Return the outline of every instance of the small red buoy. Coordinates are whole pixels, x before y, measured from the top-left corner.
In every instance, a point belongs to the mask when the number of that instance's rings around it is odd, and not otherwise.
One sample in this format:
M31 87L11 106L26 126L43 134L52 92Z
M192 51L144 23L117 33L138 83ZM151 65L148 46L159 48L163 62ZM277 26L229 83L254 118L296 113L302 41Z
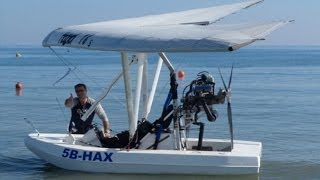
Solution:
M185 76L185 75L184 71L180 70L179 72L178 70L178 77L179 79L183 79Z
M22 89L23 88L23 84L21 82L17 82L15 86L16 89Z

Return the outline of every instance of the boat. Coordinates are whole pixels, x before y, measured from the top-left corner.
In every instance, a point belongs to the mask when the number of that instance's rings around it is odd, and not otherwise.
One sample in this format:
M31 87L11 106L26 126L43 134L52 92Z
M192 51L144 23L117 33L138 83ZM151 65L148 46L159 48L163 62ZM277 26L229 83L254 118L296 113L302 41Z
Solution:
M251 0L246 2L163 14L71 26L56 29L47 35L42 43L44 47L60 47L119 52L121 56L122 70L82 117L83 121L92 113L94 109L107 95L111 90L114 84L123 76L125 87L126 106L128 115L128 128L125 145L117 147L106 146L99 135L99 128L94 128L85 134L50 133L31 133L26 137L25 142L26 147L40 158L58 167L69 170L88 172L132 174L179 174L206 175L259 174L262 152L262 146L261 142L234 140L233 133L233 121L231 105L231 84L233 69L232 65L229 81L227 84L220 73L224 88L214 94L215 84L209 72L200 72L185 90L189 91L179 98L177 90L176 70L166 53L211 52L229 52L234 51L257 41L262 40L273 31L287 24L292 21L276 21L251 25L222 25L217 22L229 15L262 2L262 0ZM164 107L171 107L169 111L164 111L158 123L151 123L148 117L151 111L154 97L163 63L169 70L168 78L170 82L169 94ZM213 107L218 104L224 104L226 99L227 111L230 134L230 139L209 139L203 138L204 126L208 121L213 121L217 118ZM148 92L147 70L148 56L151 52L159 55L158 62L150 92ZM129 71L130 66L129 53L134 53L138 68L136 79L135 94L133 94L131 79L136 78L130 76ZM187 135L191 127L199 127L199 136L194 138ZM172 122L164 129L164 124L170 118ZM197 113L203 113L206 118L200 118ZM140 104L143 109L139 111ZM131 143L137 139L136 143Z

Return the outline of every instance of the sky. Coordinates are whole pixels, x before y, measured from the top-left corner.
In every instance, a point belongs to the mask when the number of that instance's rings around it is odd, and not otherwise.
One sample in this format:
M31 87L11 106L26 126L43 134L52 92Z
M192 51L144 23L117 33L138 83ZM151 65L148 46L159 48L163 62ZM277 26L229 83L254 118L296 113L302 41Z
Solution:
M23 45L27 44L36 45L40 45L45 36L51 31L59 27L102 21L132 17L136 17L153 14L158 14L183 10L247 1L245 0L147 0L118 0L114 1L108 0L0 0L0 45ZM320 45L320 0L265 0L263 3L229 16L217 23L221 24L266 22L276 20L295 20L295 22L290 24L285 27L278 30L269 36L266 41L259 42L258 45Z

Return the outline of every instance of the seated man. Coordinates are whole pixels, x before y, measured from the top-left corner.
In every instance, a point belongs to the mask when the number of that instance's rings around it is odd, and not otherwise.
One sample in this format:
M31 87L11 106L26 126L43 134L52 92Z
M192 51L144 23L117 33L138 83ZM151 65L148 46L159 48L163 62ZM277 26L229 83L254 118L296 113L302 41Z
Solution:
M105 137L110 137L110 132L108 119L106 114L100 103L95 109L94 111L84 122L81 118L85 113L91 106L95 101L95 100L87 96L87 89L85 84L78 84L74 86L77 97L73 99L72 93L69 98L65 100L65 106L69 108L71 108L71 118L69 126L69 132L75 134L84 134L93 127L92 124L93 119L95 114L97 114L100 119L102 120L104 129L104 133L103 133Z

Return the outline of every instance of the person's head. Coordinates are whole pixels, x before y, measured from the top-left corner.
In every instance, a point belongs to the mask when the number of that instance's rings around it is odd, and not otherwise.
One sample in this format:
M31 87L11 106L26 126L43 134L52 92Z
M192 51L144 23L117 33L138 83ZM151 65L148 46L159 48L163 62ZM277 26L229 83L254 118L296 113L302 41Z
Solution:
M78 98L86 98L87 96L87 88L85 84L80 83L74 86L76 94L77 94Z

